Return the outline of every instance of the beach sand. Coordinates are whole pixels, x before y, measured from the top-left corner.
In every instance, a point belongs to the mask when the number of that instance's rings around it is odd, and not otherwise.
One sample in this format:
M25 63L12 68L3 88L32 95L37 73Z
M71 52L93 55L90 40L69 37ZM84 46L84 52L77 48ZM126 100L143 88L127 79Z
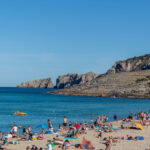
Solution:
M144 130L129 129L125 129L109 133L103 133L103 137L100 139L98 139L96 138L99 132L98 132L94 130L89 130L88 129L87 134L79 135L78 139L75 139L69 140L71 144L80 144L82 141L84 136L86 140L88 140L92 142L93 146L98 150L102 149L105 150L105 146L106 147L103 143L104 143L103 138L106 137L112 136L115 137L120 137L129 135L134 137L137 136L143 136L144 138L144 140L135 140L137 141L131 140L118 140L118 142L117 143L113 143L112 148L112 150L145 150L149 148L150 144L150 126L144 126ZM49 135L44 135L44 139L43 140L25 141L20 141L19 144L16 145L10 144L8 146L4 146L7 148L11 150L25 150L27 146L31 146L30 147L34 144L40 148L40 147L45 148L47 148L46 143L47 145L47 140L52 140L55 136L56 138L56 134L47 134ZM64 140L64 134L65 132L63 131L58 133L60 139ZM118 120L117 122L113 122L114 127L117 127L121 124ZM55 150L60 150L62 149L57 147L59 146L56 146L52 148ZM14 142L17 139L13 139ZM71 148L69 149L71 150Z

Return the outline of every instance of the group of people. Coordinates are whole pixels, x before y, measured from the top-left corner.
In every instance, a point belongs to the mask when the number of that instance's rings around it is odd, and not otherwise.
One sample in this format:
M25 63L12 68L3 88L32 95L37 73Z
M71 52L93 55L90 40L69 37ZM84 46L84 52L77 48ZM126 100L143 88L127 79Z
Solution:
M92 118L90 121L90 123L86 122L86 121L82 123L77 122L73 123L70 120L68 123L68 119L64 116L63 120L62 125L59 125L59 129L56 131L66 131L67 135L65 136L69 137L78 138L79 135L82 134L86 134L87 130L96 129L98 132L97 138L98 138L102 139L103 135L103 132L112 132L114 131L112 122L109 122L109 120L108 116L104 115L100 115L96 118L95 122ZM0 140L4 141L3 142L3 145L5 145L9 144L8 139L10 138L14 138L19 137L19 140L32 141L35 134L32 131L31 125L26 128L24 125L23 129L22 126L20 124L17 128L17 126L15 122L11 125L11 128L10 133L4 133L0 132ZM70 144L68 140L63 140L59 139L56 135L57 138L53 138L53 140L48 140L47 143L47 148L48 150L52 150L52 144L55 144L62 148L62 150L66 150L69 144ZM129 122L129 121L138 119L139 120L143 123L144 121L149 119L149 115L147 113L141 112L137 114L132 115L134 114L131 113L127 118L125 118L121 121L124 121ZM110 138L103 139L105 140L106 150L110 150L113 142L117 142L117 140L112 137L108 137ZM47 122L47 130L53 133L54 129L50 119L48 119ZM37 139L43 140L45 134L45 130L43 128L40 134L39 132ZM41 146L39 149L36 145L32 145L32 147L27 147L26 150L42 150ZM22 128L22 132L22 136L18 136L18 128L20 128ZM82 147L82 146L81 142L80 144L76 144L77 149L78 148ZM117 116L115 113L114 117L114 121L117 120ZM121 128L123 129L122 125ZM13 144L15 143L10 143ZM1 150L1 146L0 149Z
M0 139L3 143L3 145L8 145L9 144L8 139L13 138L19 137L18 136L18 128L16 124L14 123L10 126L12 127L9 133L5 132L5 133L0 131Z

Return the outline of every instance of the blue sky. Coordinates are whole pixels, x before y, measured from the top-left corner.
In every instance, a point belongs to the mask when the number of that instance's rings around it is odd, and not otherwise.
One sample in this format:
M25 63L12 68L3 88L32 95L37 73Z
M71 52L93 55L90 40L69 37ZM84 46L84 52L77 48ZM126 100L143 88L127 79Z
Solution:
M124 59L131 57L150 53L150 1L132 0L118 0L114 1L110 0L106 1L98 0L32 0L10 0L6 1L0 1L0 86L15 86L21 82L36 79L51 77L54 82L58 75L69 73L85 73L91 71L98 73L103 73L112 66L115 61Z

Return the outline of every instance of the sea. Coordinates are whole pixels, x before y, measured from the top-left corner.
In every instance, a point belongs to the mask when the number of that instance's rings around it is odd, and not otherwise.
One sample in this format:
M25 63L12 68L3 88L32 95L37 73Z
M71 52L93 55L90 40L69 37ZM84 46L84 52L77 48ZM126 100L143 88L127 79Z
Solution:
M42 131L36 126L43 124L47 124L47 120L50 119L54 128L57 129L59 125L62 125L63 117L66 116L68 120L73 122L77 121L81 123L82 122L86 121L90 123L91 118L95 120L99 115L108 115L109 120L113 120L113 115L116 114L119 120L128 116L130 112L135 113L142 111L149 113L150 111L150 99L131 99L127 98L101 97L96 97L74 96L65 96L61 95L47 94L47 92L52 91L57 89L36 89L28 88L26 89L7 87L3 88L0 88L0 131L5 132L10 132L11 129L11 125L14 121L17 125L21 125L26 127L31 126L33 132L37 132L38 133ZM25 116L16 116L12 115L18 110L28 114ZM22 128L19 129L19 134L22 134Z

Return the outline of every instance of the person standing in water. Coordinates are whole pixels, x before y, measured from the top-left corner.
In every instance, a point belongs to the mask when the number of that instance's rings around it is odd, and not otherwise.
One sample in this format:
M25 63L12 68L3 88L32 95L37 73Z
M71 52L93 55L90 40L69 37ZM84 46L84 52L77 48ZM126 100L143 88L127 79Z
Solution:
M117 115L115 113L113 119L114 117L114 121L118 120L117 119Z
M69 126L70 130L72 127L72 123L73 122L69 121Z
M47 122L48 129L52 131L53 129L52 123L51 122L49 118Z
M13 128L15 138L16 137L18 136L18 126L17 128L16 123Z
M63 123L63 127L66 131L67 127L67 119L64 115Z

